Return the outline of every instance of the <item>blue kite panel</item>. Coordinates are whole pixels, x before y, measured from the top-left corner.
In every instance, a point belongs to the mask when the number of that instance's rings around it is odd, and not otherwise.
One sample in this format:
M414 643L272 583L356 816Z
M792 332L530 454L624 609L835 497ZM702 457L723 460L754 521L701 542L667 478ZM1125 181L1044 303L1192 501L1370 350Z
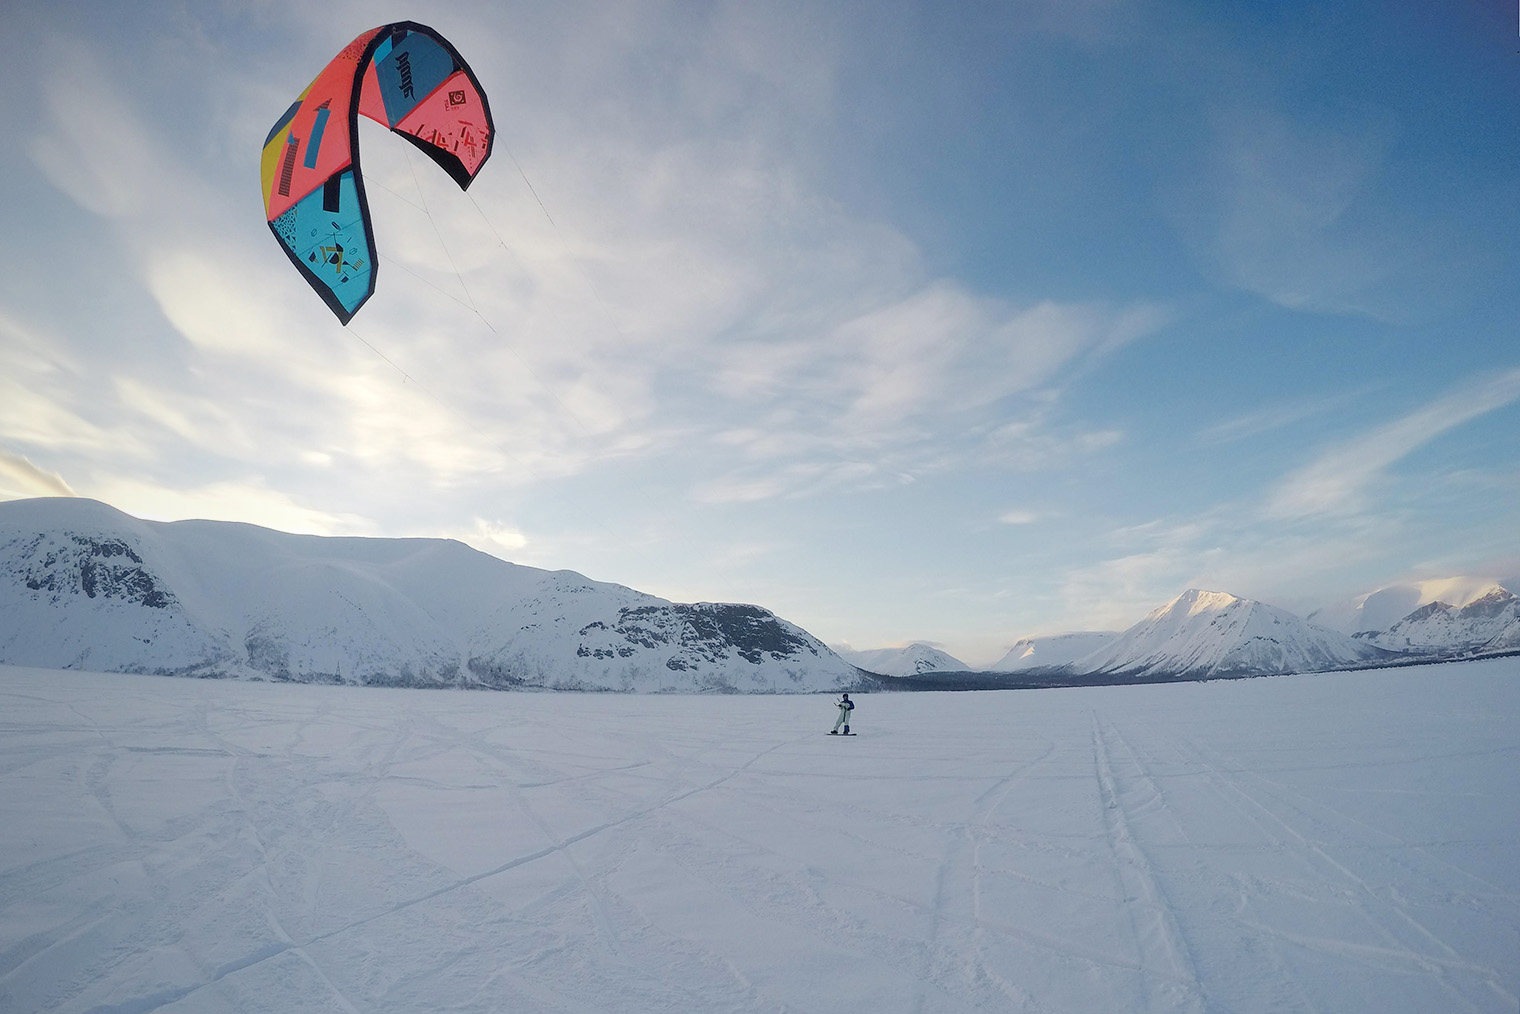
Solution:
M292 207L272 223L277 234L313 278L331 291L341 305L352 315L369 295L372 271L369 238L351 169L336 177L336 185L317 189Z
M330 114L330 109L324 106L317 110L314 122L310 131L310 137L307 145L304 162L305 168L315 168L326 127Z
M389 126L394 128L425 98L448 78L456 69L453 56L433 39L418 33L410 33L383 59L375 63L377 81L380 86Z

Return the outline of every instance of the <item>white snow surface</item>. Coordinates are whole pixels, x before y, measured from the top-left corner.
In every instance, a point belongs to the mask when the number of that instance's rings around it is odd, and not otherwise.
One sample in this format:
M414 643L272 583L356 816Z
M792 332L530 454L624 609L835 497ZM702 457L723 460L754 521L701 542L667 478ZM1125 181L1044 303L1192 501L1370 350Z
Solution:
M1040 667L1065 665L1076 661L1112 643L1120 634L1116 631L1085 631L1046 636L1026 637L1017 641L1000 660L988 669L993 672L1014 672Z
M1248 673L1261 674L1303 672L1365 663L1388 655L1372 645L1320 627L1277 607L1221 592L1191 589L1164 605L1095 652L1072 663L1073 672L1119 674L1142 677L1163 675L1201 677Z
M635 691L806 692L848 687L859 674L809 633L757 606L711 603L677 604L619 585L593 581L571 571L548 571L507 563L451 540L317 537L288 534L244 524L210 521L148 522L88 499L42 498L0 503L0 663L79 669L410 686L475 685Z
M841 657L855 665L872 673L891 676L909 676L942 671L960 672L971 669L966 663L944 651L922 642L914 642L905 647L859 650L833 648Z
M854 738L827 737L833 704L827 696L503 694L204 680L0 667L0 1011L188 1014L459 1011L534 1014L797 1012L944 1014L951 1012L1514 1013L1520 993L1520 658L1321 675L1091 689L858 695Z

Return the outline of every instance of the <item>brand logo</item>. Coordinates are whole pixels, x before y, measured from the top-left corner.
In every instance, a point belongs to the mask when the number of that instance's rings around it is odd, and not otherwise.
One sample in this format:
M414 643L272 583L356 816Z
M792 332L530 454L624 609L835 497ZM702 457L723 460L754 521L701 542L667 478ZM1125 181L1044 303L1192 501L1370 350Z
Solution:
M404 96L410 99L415 98L413 90L413 82L408 53L402 51L396 59L400 77L401 90Z

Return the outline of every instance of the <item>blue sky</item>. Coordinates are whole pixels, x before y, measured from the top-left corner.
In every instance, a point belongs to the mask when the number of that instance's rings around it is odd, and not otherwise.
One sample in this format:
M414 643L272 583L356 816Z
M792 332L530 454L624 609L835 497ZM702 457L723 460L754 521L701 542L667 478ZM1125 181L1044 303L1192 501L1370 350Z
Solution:
M1514 14L1497 4L1058 2L923 4L465 3L23 3L11 19L0 162L7 238L0 275L0 497L81 494L155 520L210 516L320 534L454 537L518 563L575 570L678 600L758 601L831 642L868 648L928 639L973 664L992 662L1019 635L1124 626L1191 585L1259 598L1303 612L1401 580L1520 574L1520 243L1520 46ZM257 156L268 128L329 57L365 28L406 17L429 24L457 43L491 96L499 147L468 195L380 128L363 130L363 156L381 257L378 291L345 331L290 268L262 219Z

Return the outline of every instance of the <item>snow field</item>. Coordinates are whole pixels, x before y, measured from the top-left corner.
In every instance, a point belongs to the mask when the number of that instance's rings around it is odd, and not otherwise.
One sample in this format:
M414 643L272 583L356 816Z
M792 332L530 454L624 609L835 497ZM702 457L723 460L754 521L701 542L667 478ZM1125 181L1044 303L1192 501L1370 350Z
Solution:
M1009 692L861 695L852 739L831 738L832 696L667 696L416 691L204 681L0 667L0 1011L203 1012L304 1011L705 1012L1235 1011L1514 1012L1520 992L1520 659L1402 669L1199 684Z

